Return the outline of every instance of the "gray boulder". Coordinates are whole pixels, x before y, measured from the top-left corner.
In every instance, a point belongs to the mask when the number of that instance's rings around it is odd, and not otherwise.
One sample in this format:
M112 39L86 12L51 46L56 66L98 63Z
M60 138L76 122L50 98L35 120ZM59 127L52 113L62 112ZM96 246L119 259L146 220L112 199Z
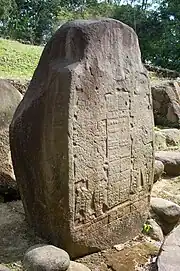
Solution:
M173 81L162 81L164 82L154 81L156 82L152 82L152 88L151 86L153 101L153 107L155 123L157 125L166 126L174 128L179 128L180 126L180 97L179 99L180 88L177 82Z
M23 262L24 268L28 271L63 271L68 269L70 264L70 259L68 253L61 249L51 245L37 245L32 247L25 253L25 254Z
M160 161L159 160L155 160L154 169L154 182L155 182L161 179L162 175L164 172L164 164Z
M151 198L151 214L153 218L155 218L158 223L161 227L164 233L164 234L168 234L175 226L179 221L180 217L180 206L170 201L160 198Z
M22 98L22 96L17 89L12 86L11 84L4 80L0 79L0 195L6 198L9 196L14 197L14 198L18 197L17 187L13 170L11 159L9 141L9 126L11 122L14 113L16 109Z
M164 165L164 172L167 174L165 175L171 177L174 176L179 176L180 174L180 152L174 151L159 151L155 153L155 159L162 162Z
M160 198L151 198L151 207L154 212L160 217L167 222L171 223L174 222L178 222L178 221L180 217L180 206L171 201Z
M72 261L71 260L70 265L67 271L91 271L89 268L84 265L83 264Z
M179 271L180 269L180 226L179 226L173 230L166 238L161 248L161 252L157 260L158 271Z

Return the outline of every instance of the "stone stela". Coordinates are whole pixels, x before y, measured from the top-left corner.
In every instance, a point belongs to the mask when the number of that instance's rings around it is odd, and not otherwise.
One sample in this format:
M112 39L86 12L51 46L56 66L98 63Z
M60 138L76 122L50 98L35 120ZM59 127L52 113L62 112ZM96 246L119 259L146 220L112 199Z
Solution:
M23 100L15 113L10 129L10 140L14 169L19 186L28 222L44 237L53 243L67 250L72 257L82 256L131 239L139 233L147 217L151 187L153 180L154 147L153 138L153 121L152 104L149 81L146 70L142 64L137 36L131 28L118 21L110 19L105 19L98 21L76 21L67 23L60 28L51 39L46 46L32 80Z

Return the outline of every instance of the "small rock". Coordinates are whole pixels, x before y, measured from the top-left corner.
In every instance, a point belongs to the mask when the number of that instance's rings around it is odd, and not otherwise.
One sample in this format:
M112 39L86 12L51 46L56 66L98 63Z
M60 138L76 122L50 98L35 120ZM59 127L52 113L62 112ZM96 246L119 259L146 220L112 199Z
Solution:
M157 181L161 179L161 177L164 172L164 165L161 161L155 160L154 169L154 183Z
M114 245L114 248L118 251L120 251L124 249L125 245L123 244L116 244L118 245Z
M26 270L29 271L62 271L67 270L70 264L70 260L69 256L67 252L61 249L51 245L37 245L32 247L26 252L26 253L24 257L23 264Z
M158 241L163 242L164 238L163 233L161 228L155 220L151 219L150 218L147 222L147 224L151 226L151 228L148 234L152 239Z
M174 151L160 151L155 153L155 159L161 161L164 165L164 170L167 176L171 176L169 177L175 176L179 176L180 174L180 152Z
M175 226L178 222L180 217L180 206L176 204L173 202L160 198L151 198L151 210L152 218L155 218L158 223L161 227L164 233L164 234L168 234ZM156 215L154 216L153 217L153 212Z
M0 271L11 271L9 268L1 264L0 265Z
M157 260L158 271L179 271L180 269L180 226L179 226L173 230L166 238L161 248L161 252Z
M83 264L72 261L70 261L70 265L67 271L91 271L89 268L84 265Z

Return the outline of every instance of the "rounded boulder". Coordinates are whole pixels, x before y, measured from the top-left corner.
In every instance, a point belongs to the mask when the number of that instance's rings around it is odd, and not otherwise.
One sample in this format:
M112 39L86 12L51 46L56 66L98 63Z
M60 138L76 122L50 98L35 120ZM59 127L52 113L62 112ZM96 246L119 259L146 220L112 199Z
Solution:
M180 206L171 201L160 198L151 198L151 214L152 218L156 218L155 219L161 227L165 235L169 233L176 225L179 221L180 217Z
M161 161L164 165L164 170L166 174L166 176L171 176L169 177L176 176L180 176L180 152L174 151L159 151L155 153L155 159Z
M69 256L67 252L61 249L51 245L38 245L30 248L25 254L23 262L24 268L28 271L62 271L67 270L70 264L70 260Z

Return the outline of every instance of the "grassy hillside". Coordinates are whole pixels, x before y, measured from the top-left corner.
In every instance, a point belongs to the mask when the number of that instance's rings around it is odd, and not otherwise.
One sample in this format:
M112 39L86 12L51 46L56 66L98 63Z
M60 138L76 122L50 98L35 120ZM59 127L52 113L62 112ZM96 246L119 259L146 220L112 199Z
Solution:
M0 78L8 78L25 79L29 79L31 78L36 67L43 49L43 47L22 44L16 41L7 40L3 39L0 39Z
M0 78L19 79L31 79L32 76L34 71L37 66L40 57L43 50L43 47L39 46L27 45L16 41L1 39L0 37ZM149 74L151 80L164 80L164 78L158 74L154 72L150 71Z

